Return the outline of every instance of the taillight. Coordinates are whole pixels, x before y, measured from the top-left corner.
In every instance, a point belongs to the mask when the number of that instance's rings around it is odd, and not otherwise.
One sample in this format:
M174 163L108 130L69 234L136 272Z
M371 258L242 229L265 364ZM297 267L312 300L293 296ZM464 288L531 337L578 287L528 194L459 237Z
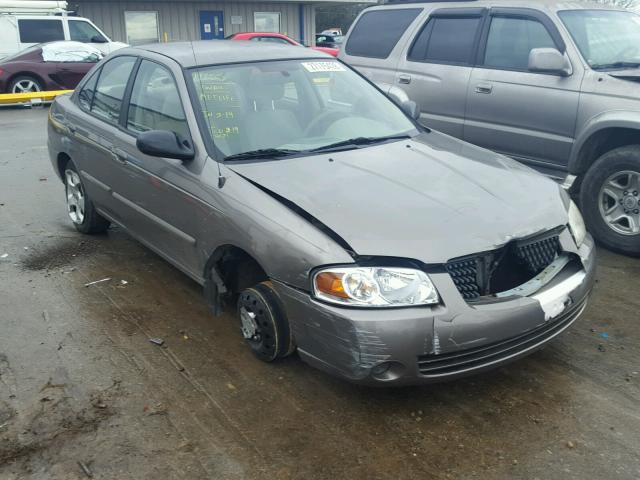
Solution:
M0 75L1 77L4 73L4 70L0 69Z

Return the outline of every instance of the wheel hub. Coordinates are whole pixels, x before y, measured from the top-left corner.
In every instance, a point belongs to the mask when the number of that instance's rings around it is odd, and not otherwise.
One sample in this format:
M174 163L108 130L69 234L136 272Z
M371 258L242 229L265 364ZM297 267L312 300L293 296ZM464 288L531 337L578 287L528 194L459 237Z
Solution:
M634 235L640 235L640 172L632 171L623 171L612 174L604 183L599 194L599 207L602 218L607 225L616 233L629 236Z
M258 327L256 321L256 317L255 313L249 311L244 307L240 308L241 327L244 338L248 340L259 340L259 336Z
M78 174L72 170L66 170L65 175L65 180L67 199L67 205L68 215L74 223L79 225L84 222L85 212L85 198L82 185Z

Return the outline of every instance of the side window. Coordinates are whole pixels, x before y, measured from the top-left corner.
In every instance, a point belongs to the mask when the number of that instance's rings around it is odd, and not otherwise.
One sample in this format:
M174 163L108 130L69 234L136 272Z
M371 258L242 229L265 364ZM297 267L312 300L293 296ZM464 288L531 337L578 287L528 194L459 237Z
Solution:
M261 37L261 41L263 42L267 42L279 44L290 45L290 43L285 40L281 38L276 37L272 37L264 36L266 37Z
M542 23L535 20L530 19L503 17L494 17L491 22L485 53L484 66L503 69L527 70L530 51L535 48L556 48L554 41Z
M107 40L95 27L86 21L76 20L69 20L68 23L69 27L70 39L74 41L89 43L95 40L98 43L106 42Z
M189 136L189 130L176 83L167 69L153 62L143 60L138 71L133 87L130 102L127 121L127 129L137 133L152 130L162 130L171 131L185 138Z
M97 84L94 95L91 111L98 116L112 123L117 123L119 118L122 103L127 83L137 58L131 57L123 56L112 59L103 65Z
M20 43L43 43L53 41L65 40L63 31L62 20L57 20L53 19L49 20L31 19L19 19L18 23L20 39Z
M481 23L481 17L436 17L429 20L416 39L408 55L408 59L412 61L449 63L467 65L473 63L473 56L476 43L476 36Z
M80 107L88 111L90 110L94 95L96 84L101 70L97 70L99 71L94 72L90 79L85 83L78 95L78 99Z
M416 9L378 10L364 13L353 29L346 44L345 52L349 55L383 59L388 57L400 38L422 10L416 7Z

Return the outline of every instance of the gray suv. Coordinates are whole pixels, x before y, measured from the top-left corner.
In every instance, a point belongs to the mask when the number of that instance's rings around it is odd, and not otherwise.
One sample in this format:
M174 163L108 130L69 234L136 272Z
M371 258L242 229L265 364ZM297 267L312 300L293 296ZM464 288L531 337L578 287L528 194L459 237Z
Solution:
M422 123L437 130L520 160L551 176L563 178L579 201L589 229L601 243L612 249L629 254L640 255L640 16L628 11L592 4L567 4L552 2L523 3L515 1L395 3L369 8L362 12L350 30L340 57L384 89L402 88L420 107Z

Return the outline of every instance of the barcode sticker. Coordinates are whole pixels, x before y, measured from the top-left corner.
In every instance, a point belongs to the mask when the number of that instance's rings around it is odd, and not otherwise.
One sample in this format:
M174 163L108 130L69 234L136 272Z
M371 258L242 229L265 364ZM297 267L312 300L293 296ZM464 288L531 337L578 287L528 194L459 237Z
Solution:
M346 70L343 65L338 62L332 61L326 62L303 62L303 67L312 73L325 72L331 72L344 71Z

